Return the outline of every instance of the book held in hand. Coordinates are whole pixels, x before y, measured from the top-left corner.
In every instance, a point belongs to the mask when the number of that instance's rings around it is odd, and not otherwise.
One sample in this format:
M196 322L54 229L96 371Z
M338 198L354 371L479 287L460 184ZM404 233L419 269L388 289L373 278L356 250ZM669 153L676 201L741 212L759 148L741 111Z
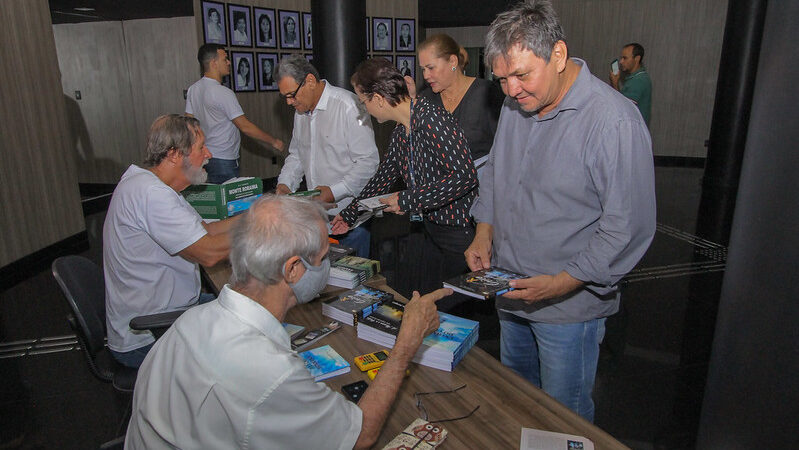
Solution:
M369 316L373 311L386 301L393 299L393 294L374 288L361 285L353 289L323 301L322 306L322 314L326 316L348 325L354 325L365 317Z
M510 280L527 278L527 276L497 267L491 267L455 277L443 282L443 287L452 289L457 292L473 297L487 300L495 296L501 295L512 290L509 284Z
M328 345L320 347L299 353L299 356L303 358L306 367L314 378L315 381L319 381L339 375L350 372L350 364Z
M380 199L388 197L395 193L389 193L368 198L364 199L357 200L360 210L370 211L372 212L379 211L386 208L388 205L381 203Z

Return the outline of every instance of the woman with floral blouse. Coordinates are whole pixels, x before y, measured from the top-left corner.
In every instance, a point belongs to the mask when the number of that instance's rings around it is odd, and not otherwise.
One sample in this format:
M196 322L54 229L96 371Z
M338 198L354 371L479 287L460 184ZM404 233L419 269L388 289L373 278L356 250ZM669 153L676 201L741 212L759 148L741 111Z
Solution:
M414 225L423 227L424 238L419 252L407 251L398 271L397 290L408 297L413 290L424 292L440 287L443 280L468 271L463 254L473 239L474 230L469 211L477 193L477 177L469 146L457 121L444 109L423 98L411 99L402 75L392 63L382 58L371 58L360 64L351 79L355 92L370 114L380 122L395 121L397 125L391 136L388 151L377 171L359 195L359 199L390 193L397 180L402 180L407 188L380 200L386 207L383 211L399 214L407 214ZM358 217L357 202L353 202L332 221L333 234L345 233ZM454 300L451 296L438 302L439 311L450 309Z

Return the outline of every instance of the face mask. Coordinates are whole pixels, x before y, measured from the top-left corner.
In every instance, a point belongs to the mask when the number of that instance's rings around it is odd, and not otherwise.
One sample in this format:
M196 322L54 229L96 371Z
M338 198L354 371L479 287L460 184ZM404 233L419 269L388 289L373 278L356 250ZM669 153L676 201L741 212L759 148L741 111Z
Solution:
M303 257L301 260L306 270L300 279L295 283L290 285L296 297L298 304L303 304L308 302L315 298L325 287L329 278L330 264L329 258L325 257L319 266L310 265Z

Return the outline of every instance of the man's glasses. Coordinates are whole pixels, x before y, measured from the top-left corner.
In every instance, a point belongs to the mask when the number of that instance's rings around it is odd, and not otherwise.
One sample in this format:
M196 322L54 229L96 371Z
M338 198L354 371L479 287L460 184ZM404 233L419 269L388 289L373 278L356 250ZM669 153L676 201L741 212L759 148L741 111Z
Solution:
M279 94L282 99L286 100L295 98L298 92L304 84L306 79L304 77L297 89L296 88L293 92L283 95L284 94Z
M450 390L441 391L421 392L414 393L414 397L416 400L416 406L420 414L422 419L431 423L441 423L455 421L465 419L471 416L479 409L480 405L478 405L465 415L451 418L436 420L430 419L422 401L423 396L430 395L454 393L466 387L465 383L464 385Z

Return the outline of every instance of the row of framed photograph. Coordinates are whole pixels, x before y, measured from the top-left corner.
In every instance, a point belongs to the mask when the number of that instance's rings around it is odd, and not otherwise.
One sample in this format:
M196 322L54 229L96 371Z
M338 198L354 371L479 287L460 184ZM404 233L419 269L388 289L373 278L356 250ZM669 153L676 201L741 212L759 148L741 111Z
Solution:
M287 10L278 10L274 9L201 0L204 43L214 43L234 47L247 47L313 50L313 46L311 13ZM366 40L367 50L415 52L415 19L399 19L375 17L370 18L366 17Z
M231 75L223 78L222 84L232 89L236 92L255 92L256 90L261 92L278 91L277 80L274 79L274 69L278 62L278 53L273 53L230 51L231 69ZM402 74L415 78L416 57L412 55L396 55L396 65ZM395 60L394 55L374 55L370 57L379 57L387 59L394 64ZM309 62L313 62L313 55L306 52L305 57ZM292 53L281 53L280 58L288 56Z

